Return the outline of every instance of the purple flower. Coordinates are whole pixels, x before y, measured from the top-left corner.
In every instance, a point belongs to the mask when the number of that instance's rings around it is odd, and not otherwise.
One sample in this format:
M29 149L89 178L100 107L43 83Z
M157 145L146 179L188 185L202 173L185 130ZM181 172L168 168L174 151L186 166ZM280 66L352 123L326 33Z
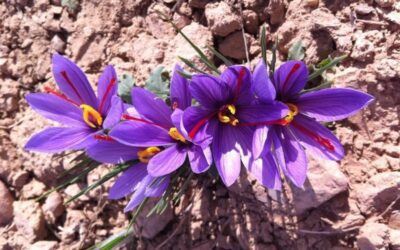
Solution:
M269 188L280 189L281 181L278 166L289 179L298 187L302 187L306 178L307 166L307 161L304 149L316 156L330 160L341 160L344 156L344 150L342 145L331 131L319 123L341 120L352 115L369 104L374 98L366 93L346 88L334 88L302 93L300 91L304 89L308 78L308 69L302 61L289 61L282 65L275 73L272 79L269 78L267 68L262 59L255 69L253 75L253 80L258 98L262 101L268 101L276 99L286 104L290 110L289 114L284 118L265 125L271 126L258 126L254 135L253 154L256 159L249 170L262 183Z
M45 117L65 125L65 127L54 127L48 128L32 137L26 144L25 149L40 152L58 152L70 149L80 149L85 147L90 135L94 136L104 129L112 127L115 123L119 121L120 116L115 114L121 113L120 107L122 103L116 95L116 89L117 77L113 66L107 66L99 79L98 86L98 95L97 98L85 75L79 67L69 60L55 53L52 58L53 62L53 74L61 93L47 87L46 90L50 93L40 93L30 94L26 96L27 101L33 109Z
M124 209L124 213L130 211L137 207L146 197L160 197L165 191L169 185L170 177L169 175L157 178L148 174L147 169L147 165L144 161L129 167L115 182L109 192L109 198L114 200L122 198L132 194L129 202ZM126 145L120 143L108 136L104 136L103 139L91 137L92 143L97 145L94 147L89 147L86 152L91 158L100 162L115 164L125 162L132 160L136 160L140 158L144 159L144 156L148 160L159 152L160 152L160 149L155 147L143 148L139 148Z
M188 81L176 72L181 68L177 65L171 81L171 103L172 109L161 99L152 93L142 88L134 88L132 91L132 103L138 114L136 115L128 114L122 115L125 121L117 125L110 131L109 135L116 140L127 145L137 147L143 147L156 148L160 151L155 155L148 159L146 154L139 156L139 160L144 163L148 162L147 169L149 174L155 177L164 176L171 173L182 166L188 156L192 170L196 173L202 173L208 169L212 161L210 151L208 147L202 148L192 143L185 130L182 125L183 108L184 109L191 105L191 97L188 91Z
M240 174L241 162L248 168L252 155L251 150L254 127L255 124L276 120L286 116L289 110L282 104L271 100L262 104L258 103L254 95L250 72L245 66L233 66L227 68L219 77L203 74L193 76L192 81L189 88L192 95L201 105L197 107L190 107L185 110L183 120L189 136L194 142L202 147L209 145L212 141L211 151L218 171L225 185L229 186L234 183Z

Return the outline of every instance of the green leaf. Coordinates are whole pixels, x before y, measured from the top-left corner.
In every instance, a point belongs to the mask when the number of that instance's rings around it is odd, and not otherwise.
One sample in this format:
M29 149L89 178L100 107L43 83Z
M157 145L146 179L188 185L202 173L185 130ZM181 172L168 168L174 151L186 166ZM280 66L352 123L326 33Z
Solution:
M170 18L163 13L159 11L157 11L157 12L162 19L170 23L177 32L182 35L182 36L192 47L198 54L200 58L200 59L210 70L216 72L214 73L220 74L220 72L213 62L211 62L198 46L195 45L181 30Z
M265 65L267 65L267 51L266 34L266 28L264 24L261 31L261 33L260 40L262 53L262 57L264 61Z
M169 96L169 76L168 72L165 71L163 66L160 66L154 70L149 77L150 78L146 81L145 88L159 96L160 98L165 99Z
M221 60L223 61L226 66L230 66L234 64L233 63L223 55L214 48L211 46L207 46L207 48L211 50L211 52Z
M194 71L204 74L206 74L206 72L205 72L200 69L193 63L189 60L183 57L178 56L179 59L189 67L193 69Z
M130 239L133 239L132 234L134 231L133 227L128 227L128 228L116 234L111 236L105 240L87 249L90 250L111 250Z
M105 175L99 179L99 180L83 189L79 192L67 200L64 204L67 204L73 201L83 195L103 184L115 176L122 172L128 168L132 166L132 164L126 163L124 164L118 165Z
M303 60L305 56L305 46L304 46L302 41L301 40L293 44L289 50L288 55L288 60Z
M313 73L309 75L308 81L310 81L320 76L327 70L335 66L339 63L343 61L347 56L348 55L342 55L344 56L340 56L333 59L329 56L329 57L321 61L318 65L313 67Z
M127 74L123 74L120 78L119 76L118 90L118 94L125 102L130 103L131 103L131 91L134 85L135 85L135 81L133 77L131 75Z
M276 65L276 61L277 55L276 57L278 42L278 41L276 38L274 45L272 47L272 56L270 68L272 74L273 72L274 74Z

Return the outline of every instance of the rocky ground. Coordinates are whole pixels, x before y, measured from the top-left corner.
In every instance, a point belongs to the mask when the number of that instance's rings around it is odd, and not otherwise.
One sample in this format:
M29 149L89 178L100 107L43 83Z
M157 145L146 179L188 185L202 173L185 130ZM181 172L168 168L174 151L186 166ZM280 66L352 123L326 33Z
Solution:
M282 194L268 192L250 177L242 176L241 180L228 190L219 183L214 183L206 176L201 176L191 183L192 190L178 207L168 209L161 217L139 218L137 225L138 232L127 248L152 249L307 249L400 249L400 2L393 0L246 0L240 1L174 0L155 1L145 0L79 1L67 0L2 0L0 4L0 211L0 249L84 249L126 227L130 216L122 213L124 202L107 202L107 189L110 184L95 190L64 207L63 201L103 175L109 166L98 168L81 183L70 186L65 191L53 193L44 201L34 201L45 191L57 184L57 177L71 167L70 158L25 152L22 148L31 135L50 124L29 109L24 98L27 93L41 91L44 86L54 86L50 68L51 53L58 52L68 56L78 63L95 83L103 67L108 64L115 65L119 74L131 73L141 85L156 65L164 65L171 70L179 55L193 60L195 53L170 25L159 18L155 11L161 11L173 19L184 32L211 57L206 45L215 46L222 54L239 63L246 60L245 45L253 66L260 56L259 34L261 25L266 25L269 48L278 39L279 62L284 60L291 45L301 39L306 47L306 63L315 63L330 55L349 55L345 62L328 75L335 79L334 86L359 88L375 96L377 100L361 113L332 127L345 146L347 155L340 163L311 160L308 180L303 191L287 185ZM242 26L245 32L246 45L243 41Z

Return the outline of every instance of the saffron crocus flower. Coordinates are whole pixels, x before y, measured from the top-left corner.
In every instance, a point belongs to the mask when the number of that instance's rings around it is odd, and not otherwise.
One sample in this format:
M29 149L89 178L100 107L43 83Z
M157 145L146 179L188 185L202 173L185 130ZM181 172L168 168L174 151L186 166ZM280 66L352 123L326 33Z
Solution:
M26 144L25 149L40 152L58 152L71 149L79 149L84 148L90 135L94 135L105 128L108 128L115 124L116 120L111 107L113 102L118 106L119 101L113 99L116 93L117 77L113 66L107 66L99 79L98 86L98 95L97 98L85 75L79 67L69 60L55 53L52 58L53 68L53 74L56 82L61 92L48 88L45 89L50 93L40 93L30 94L26 96L26 100L33 109L45 117L65 125L65 127L54 127L48 128L32 137Z
M133 88L132 93L132 103L138 114L139 115L132 115L126 114L122 117L127 120L117 125L110 131L109 135L116 140L126 145L138 147L147 147L159 150L156 155L149 160L146 155L139 156L140 161L148 164L147 169L150 175L157 177L166 175L171 173L182 166L188 156L189 162L194 173L202 173L208 169L212 161L208 147L202 148L192 143L182 125L182 110L191 105L191 97L188 91L188 85L187 80L176 71L181 70L179 66L176 66L171 82L171 103L172 109L161 99L152 93L142 88Z
M203 147L207 145L212 141L211 149L215 164L221 178L227 187L233 184L240 174L241 162L248 168L252 156L251 149L254 125L260 123L279 119L287 115L288 111L285 105L272 100L262 104L258 103L254 95L251 83L251 75L248 69L243 66L230 66L218 77L206 74L194 75L189 88L192 95L201 105L197 107L189 107L184 113L184 125L188 132L189 137L196 143Z
M159 178L149 175L147 171L147 166L146 162L159 152L161 151L158 147L140 148L124 145L107 135L103 135L97 138L91 137L92 142L90 143L97 145L88 148L86 152L91 158L99 162L115 164L135 160L141 159L141 162L134 164L124 171L121 176L119 176L109 191L109 199L117 200L125 197L131 195L130 200L124 210L124 212L128 212L136 208L146 197L160 197L165 191L169 185L170 177L169 175L164 176Z
M349 117L368 105L374 99L371 95L348 88L333 88L301 93L308 80L308 69L302 61L290 61L283 64L275 73L272 79L269 78L267 68L261 59L253 74L253 80L259 100L268 101L276 99L286 104L291 111L285 118L269 123L269 126L259 126L255 132L253 152L256 159L249 170L268 188L280 189L281 183L278 164L285 175L298 187L302 187L306 178L307 168L307 161L304 149L315 156L330 160L341 160L344 156L344 150L342 145L331 131L318 122L337 121Z

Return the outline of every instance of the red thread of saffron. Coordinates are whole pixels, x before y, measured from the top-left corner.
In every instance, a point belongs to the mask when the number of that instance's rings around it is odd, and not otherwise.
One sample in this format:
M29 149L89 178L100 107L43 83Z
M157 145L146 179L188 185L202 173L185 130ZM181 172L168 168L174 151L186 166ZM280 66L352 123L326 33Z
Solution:
M97 140L106 141L114 141L114 139L107 135L103 135L97 134L93 137Z
M327 149L332 152L333 150L334 152L335 148L329 140L321 136L298 124L294 122L292 122L291 125L299 130Z
M205 123L215 115L219 112L215 112L213 113L212 113L206 117L202 119L193 127L189 133L189 135L188 133L190 139L193 139L198 132Z
M63 99L64 100L69 102L75 105L79 106L80 105L75 102L66 97L64 94L60 93L53 89L47 86L46 87L45 85L44 90L47 92Z
M170 129L166 127L156 123L142 119L143 118L139 118L132 116L131 116L127 114L123 114L122 117L123 120L129 120L142 122L144 123L153 125L158 126L162 128L168 129Z
M282 87L282 91L285 91L287 84L290 78L300 67L300 64L298 63L296 63L292 68L286 78L284 83Z
M65 71L61 71L61 75L74 91L77 96L78 96L82 103L84 103L83 99L79 93L76 88L73 84L69 77L68 76L67 72Z
M105 102L106 98L111 90L111 89L116 83L116 79L114 78L112 78L110 82L109 82L107 86L106 91L103 96L100 103L98 111L100 112L98 113L101 113Z
M240 93L243 81L243 79L245 75L246 72L244 68L241 68L239 72L239 75L237 79L237 83L235 91L235 96L233 101L233 105L238 100Z

